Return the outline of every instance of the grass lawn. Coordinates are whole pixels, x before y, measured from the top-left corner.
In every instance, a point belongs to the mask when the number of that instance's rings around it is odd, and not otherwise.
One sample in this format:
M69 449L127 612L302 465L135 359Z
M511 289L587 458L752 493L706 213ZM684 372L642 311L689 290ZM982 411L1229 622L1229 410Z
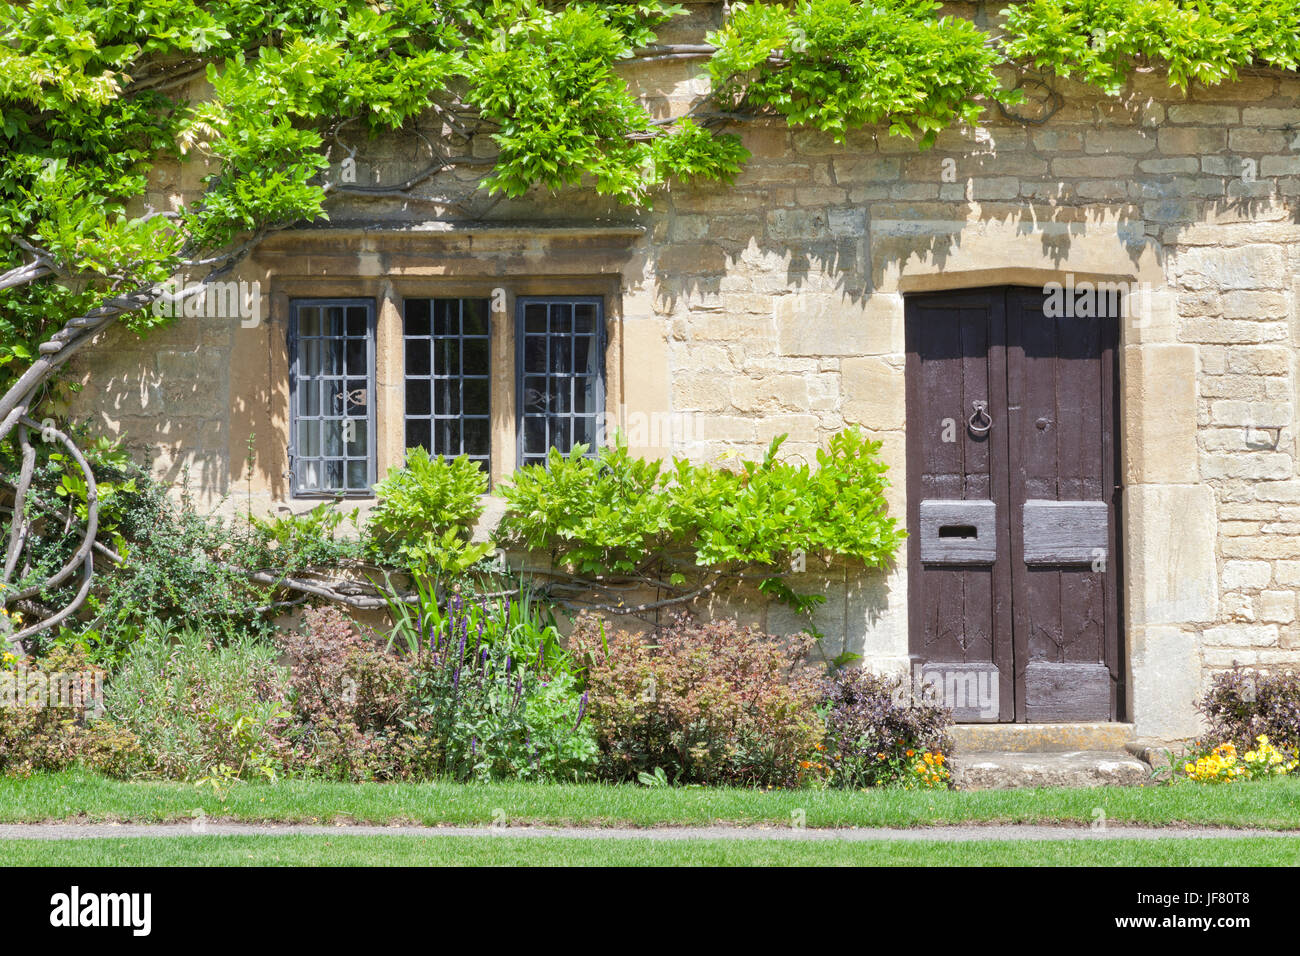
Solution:
M253 837L233 836L65 840L0 840L0 859L10 866L175 866L274 866L384 866L567 865L644 866L719 865L748 866L914 866L918 865L973 866L1055 865L1064 866L1275 866L1300 864L1300 838L1115 840L1111 841L877 842L792 842L749 840L688 840L474 837L348 836L292 836Z
M624 826L731 824L787 824L801 811L806 826L916 826L970 822L1042 823L1063 822L1093 823L1099 807L1108 822L1154 825L1193 824L1300 830L1300 778L1219 786L1186 783L1138 788L1048 789L980 792L879 790L871 792L645 788L633 785L500 783L344 784L288 780L277 784L251 783L235 786L222 797L195 785L167 782L124 782L74 772L21 779L0 779L0 823L64 820L154 822L190 820L201 810L208 818L248 821L392 823L484 825L499 821L521 824Z

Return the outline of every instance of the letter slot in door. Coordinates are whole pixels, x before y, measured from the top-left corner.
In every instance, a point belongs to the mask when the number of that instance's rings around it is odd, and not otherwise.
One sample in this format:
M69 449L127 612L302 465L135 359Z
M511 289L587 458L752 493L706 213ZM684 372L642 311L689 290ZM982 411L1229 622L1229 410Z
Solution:
M920 501L920 559L924 563L985 565L994 563L997 552L996 503L989 500L963 500L929 499Z

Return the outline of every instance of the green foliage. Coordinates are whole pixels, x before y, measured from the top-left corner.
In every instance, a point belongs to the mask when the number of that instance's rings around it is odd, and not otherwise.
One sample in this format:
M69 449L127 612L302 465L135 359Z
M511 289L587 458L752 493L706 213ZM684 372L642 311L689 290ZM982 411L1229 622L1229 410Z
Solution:
M261 642L245 638L223 646L201 631L192 629L175 632L154 628L132 648L121 669L111 680L105 695L107 714L136 735L143 751L143 772L178 779L241 779L249 776L275 779L284 767L283 730L290 715L286 699L287 675L277 662L276 650Z
M389 647L398 646L408 657L415 659L428 652L435 635L447 632L454 619L462 629L479 637L483 643L501 647L504 654L520 659L536 659L549 670L572 669L572 660L564 650L555 618L549 607L524 588L516 596L480 598L467 591L458 590L441 603L428 578L416 578L417 601L413 603L389 600L389 612L393 625L389 638Z
M449 461L417 446L408 450L405 464L391 469L385 479L375 486L376 504L370 515L367 529L371 551L420 570L461 574L493 549L490 543L471 544L469 538L483 509L480 498L487 490L487 476L477 464L463 455Z
M576 623L569 647L586 661L591 717L601 746L602 773L615 780L637 780L650 787L661 783L796 786L805 779L825 730L815 707L821 697L818 683L800 664L810 641L785 642L727 620L698 625L682 619L650 637L622 632L607 634L603 621L584 614Z
M332 502L325 502L302 514L278 515L268 520L249 514L249 524L252 532L249 542L249 553L244 562L252 567L271 568L286 576L307 568L334 565L360 556L361 548L356 534L344 534L342 530L345 521L357 528L358 509L345 513Z
M1134 65L1149 64L1164 68L1171 83L1184 89L1193 83L1215 85L1235 78L1240 68L1259 65L1294 71L1300 61L1300 3L1292 0L1032 0L1004 9L1008 34L1003 46L1007 55L1066 76L1077 77L1113 95L1119 94Z
M957 121L976 122L982 108L977 98L997 98L1000 86L992 68L1001 60L983 31L970 21L953 17L933 18L940 4L920 0L862 3L851 0L807 0L796 5L737 4L729 21L709 38L719 49L707 65L717 97L738 107L751 106L773 110L794 123L830 132L841 142L849 129L887 121L890 133L920 137L921 146L930 146L938 132Z
M422 601L417 614L399 616L397 630L409 632L395 639L415 650L412 726L431 734L439 743L439 772L458 780L521 779L583 779L593 772L597 758L595 733L585 717L588 699L573 660L560 646L554 624L539 616L536 608L511 602L466 603L456 594L445 614L433 603Z
M552 448L546 466L536 465L519 469L500 490L508 504L498 534L533 551L551 552L560 564L582 574L634 571L651 553L684 540L686 533L682 516L674 513L668 488L670 475L660 460L641 460L630 455L625 442L619 439L614 447L599 448L596 458L586 458L587 447L578 444L567 457Z
M268 627L255 610L268 601L268 590L250 583L230 548L235 538L224 521L199 511L186 490L178 502L170 500L161 486L146 477L136 476L140 490L130 496L119 527L125 544L121 554L125 561L104 577L89 599L86 626L117 641L132 641L153 624L180 619L231 638L244 634L265 634Z
M508 20L504 18L472 72L472 97L501 128L493 136L503 160L485 182L490 190L517 197L535 183L553 189L576 183L585 172L594 176L599 192L634 197L641 195L639 157L646 148L625 138L625 131L646 132L650 116L638 105L613 70L614 61L628 49L624 33L607 23L593 5L573 5L553 14L540 3L515 3Z
M656 182L670 175L684 181L711 181L732 182L750 156L749 152L736 136L715 136L686 117L677 123L676 135L656 137L650 141L650 153L656 169Z
M158 284L183 264L264 228L325 217L327 151L340 127L357 120L371 131L399 128L432 107L461 98L495 125L501 153L488 185L515 195L536 184L552 190L590 176L603 191L640 204L666 175L724 177L734 171L738 147L733 137L704 137L684 127L682 148L658 144L677 137L672 129L655 127L614 71L614 63L654 39L654 28L681 10L661 2L543 4L535 0L239 1L217 4L186 0L38 0L0 3L0 155L0 234L24 236L50 252L64 273L59 279L0 292L0 368L30 363L37 345L68 318L86 311L111 287ZM189 157L200 151L219 161L201 198L170 216L139 212L155 162ZM0 246L0 272L19 265L27 254L15 244ZM200 102L189 102L187 81L205 72L211 88ZM142 333L168 320L145 310L129 320Z
M51 646L81 647L98 663L112 668L147 627L180 618L228 637L249 633L264 634L270 629L256 609L268 602L267 589L251 584L241 567L269 554L265 540L252 540L222 520L198 511L184 479L179 500L169 498L166 488L135 464L118 444L100 439L84 442L96 481L101 510L99 538L122 559L120 563L102 555L97 558L98 571L84 611L55 634L38 635L34 651L42 653ZM33 559L15 583L18 588L39 584L68 561L81 541L86 513L86 488L80 468L54 445L37 443L38 460L26 511L32 523L27 554ZM76 575L57 590L36 595L36 599L53 608L67 604L81 583ZM316 556L330 545L304 536L291 541L309 556ZM0 453L0 478L12 484L16 479L17 462ZM288 549L274 551L287 567L301 567L305 560ZM0 522L0 533L7 538L8 520Z
M634 98L614 66L636 47L654 41L653 27L682 12L680 6L656 2L631 4L575 3L549 7L537 0L514 0L484 12L482 52L468 65L469 97L499 129L491 136L500 151L494 169L484 181L489 191L517 197L536 185L554 191L590 178L598 192L638 206L648 204L652 191L670 177L730 181L747 155L735 135L711 136L689 120L676 124L676 130L654 125L644 105Z
M55 772L80 765L111 776L126 776L138 768L142 756L138 741L127 728L96 714L94 667L82 652L75 650L57 650L43 658L18 659L11 654L0 652L0 776L19 776Z
M361 636L353 623L337 608L319 608L306 611L301 628L280 634L277 643L290 662L294 724L286 734L292 745L293 773L346 781L411 779L430 775L436 765L437 742L410 721L411 664L381 650L375 643Z
M904 537L895 519L885 515L886 466L879 458L880 443L865 438L855 427L832 436L827 449L818 449L816 467L782 461L778 455L785 436L774 438L762 462L742 462L738 471L677 464L677 506L692 518L699 531L696 556L700 564L744 561L765 564L781 563L800 552L810 555L833 555L858 559L869 567L885 566Z
M530 549L550 552L559 564L586 576L634 573L661 555L673 562L672 583L684 582L683 570L735 570L753 565L785 572L798 557L852 557L873 568L886 564L905 535L885 512L886 467L878 458L879 445L852 428L831 438L828 449L818 451L816 468L779 459L783 436L774 440L762 462L742 462L733 470L676 460L672 467L632 457L622 439L589 459L580 445L568 457L552 450L547 467L532 466L521 469L501 491L509 504L498 533Z
M372 133L402 128L432 110L474 117L500 150L484 180L490 190L513 196L585 183L624 202L645 206L668 179L730 182L746 159L745 149L710 113L769 113L843 137L853 127L879 123L928 145L942 127L975 120L982 105L1002 96L993 68L1011 59L1087 80L1115 94L1134 64L1155 63L1178 85L1220 83L1251 64L1294 70L1300 57L1298 0L1030 0L1008 6L1005 33L996 41L969 20L937 16L934 0L801 0L797 3L736 3L712 39L718 50L705 64L715 95L695 119L658 120L631 95L618 69L683 9L662 0L589 0L552 4L537 0L232 0L218 4L192 0L0 0L0 235L22 238L49 251L61 275L0 292L0 388L9 385L52 331L114 291L158 284L190 262L266 229L327 216L329 152L348 123ZM198 153L217 161L203 194L181 210L148 212L152 167ZM0 242L0 273L28 260L21 245ZM169 320L144 309L127 319L142 334ZM194 103L195 79L211 84Z

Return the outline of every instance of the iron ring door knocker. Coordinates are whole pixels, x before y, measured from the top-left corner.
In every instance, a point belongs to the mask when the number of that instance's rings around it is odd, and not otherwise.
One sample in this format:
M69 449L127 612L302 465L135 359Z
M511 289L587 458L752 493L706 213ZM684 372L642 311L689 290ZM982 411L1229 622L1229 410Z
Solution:
M975 437L982 437L988 433L992 425L992 420L988 412L988 401L977 400L972 402L973 412L968 421L968 428ZM982 416L984 424L976 424Z

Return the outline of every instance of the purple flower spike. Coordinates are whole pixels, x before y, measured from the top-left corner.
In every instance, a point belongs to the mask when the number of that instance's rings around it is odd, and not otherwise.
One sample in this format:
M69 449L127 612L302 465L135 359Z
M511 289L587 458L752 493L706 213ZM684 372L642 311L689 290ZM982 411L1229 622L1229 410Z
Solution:
M457 691L458 687L461 668L463 662L464 648L465 641L462 636L458 649L456 657L456 668L453 681L453 694Z
M585 712L588 700L588 692L584 692L580 701L580 706L577 721L575 724L574 729L576 731L580 725L585 715Z

